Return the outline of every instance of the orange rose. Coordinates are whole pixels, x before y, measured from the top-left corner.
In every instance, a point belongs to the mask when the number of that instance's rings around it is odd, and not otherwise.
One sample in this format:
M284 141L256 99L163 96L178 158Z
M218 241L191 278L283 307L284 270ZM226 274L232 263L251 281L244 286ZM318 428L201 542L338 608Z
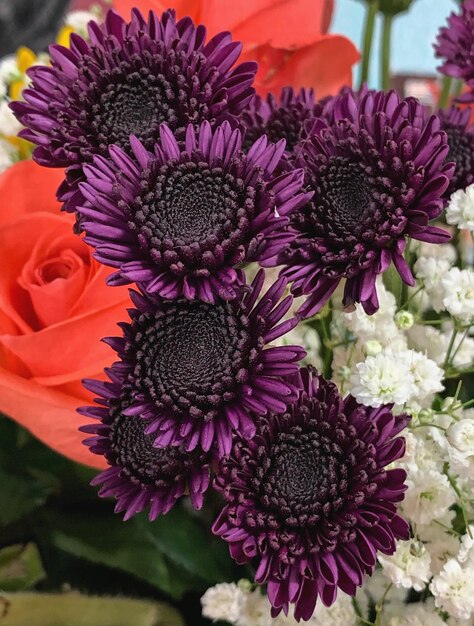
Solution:
M0 410L21 424L46 444L73 460L97 467L102 467L102 458L94 457L81 442L84 436L76 430L85 420L74 411L79 405L90 402L91 396L81 385L81 378L100 376L104 367L112 363L114 356L110 348L100 340L105 336L117 334L116 322L126 318L125 308L129 302L127 289L106 287L105 279L111 269L98 264L91 256L91 249L72 231L73 217L60 211L60 206L55 200L55 191L63 176L62 171L42 168L31 161L23 161L6 170L0 177L0 248L3 258L0 280Z
M318 97L335 94L342 86L352 84L352 67L360 58L354 43L342 35L327 34L333 8L334 0L242 0L233 3L226 0L176 0L170 3L160 0L114 0L114 6L124 17L129 18L131 9L135 6L145 13L151 9L160 13L171 5L176 11L179 18L188 15L195 21L205 24L210 36L222 30L230 30L236 40L242 41L244 45L242 60L255 60L260 65L254 85L260 94L265 95L268 91L279 92L282 87L290 85L297 89L301 87L314 87Z

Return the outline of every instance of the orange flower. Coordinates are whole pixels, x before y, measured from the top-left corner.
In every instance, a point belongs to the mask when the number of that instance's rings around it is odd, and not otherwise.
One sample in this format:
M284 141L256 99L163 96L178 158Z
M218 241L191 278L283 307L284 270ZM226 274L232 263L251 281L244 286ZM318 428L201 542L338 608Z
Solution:
M282 87L290 85L297 89L303 86L315 88L318 97L334 94L343 86L352 84L352 67L359 59L359 54L353 43L344 36L327 34L333 8L334 0L242 0L232 3L227 0L175 0L171 3L160 0L114 0L114 7L127 19L134 5L145 13L150 9L160 13L171 5L176 11L179 18L189 14L195 21L205 24L210 35L223 30L230 30L235 38L244 44L243 60L256 60L259 65L255 86L260 94L265 95L268 91L279 92Z
M129 302L127 289L106 287L105 279L110 269L100 265L92 258L90 248L72 231L73 217L60 211L60 206L55 200L55 191L63 176L62 172L39 167L31 161L22 161L6 170L0 177L0 247L4 260L0 277L0 410L21 424L46 444L73 460L97 467L102 467L101 459L94 457L82 443L83 435L76 430L85 420L74 411L80 405L91 402L90 394L81 386L81 378L100 376L104 367L111 364L114 354L100 339L117 333L116 323L126 317L125 308Z

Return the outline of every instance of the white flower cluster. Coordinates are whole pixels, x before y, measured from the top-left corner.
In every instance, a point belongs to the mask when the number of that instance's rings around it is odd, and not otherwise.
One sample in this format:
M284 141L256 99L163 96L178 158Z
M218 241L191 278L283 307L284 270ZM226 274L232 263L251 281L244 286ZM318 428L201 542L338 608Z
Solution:
M344 393L350 393L362 404L373 407L394 403L394 412L405 412L413 417L405 433L406 454L395 466L405 469L407 490L399 511L412 525L412 539L399 541L394 555L379 555L379 570L357 596L365 619L369 619L367 596L373 611L383 597L383 619L376 622L388 626L474 626L474 525L463 538L459 535L474 516L474 409L464 408L457 396L445 398L446 376L468 371L474 366L474 339L470 333L474 318L474 271L467 266L455 267L458 254L453 245L433 246L421 244L414 267L417 283L405 295L404 306L378 279L379 311L368 317L358 305L352 313L334 310L331 331L333 346L333 375ZM474 231L474 210L461 195L451 200L453 216L455 201L462 216L454 223ZM421 593L423 601L407 604L408 594ZM474 186L465 193L474 198Z
M207 590L201 599L203 616L213 621L225 621L237 626L297 626L298 622L290 614L286 617L283 613L273 619L270 612L271 607L267 597L258 588L253 591L250 581L243 580L238 583L221 583ZM309 626L357 626L357 618L350 598L341 593L335 603L329 609L318 603L314 614L310 620L305 623Z

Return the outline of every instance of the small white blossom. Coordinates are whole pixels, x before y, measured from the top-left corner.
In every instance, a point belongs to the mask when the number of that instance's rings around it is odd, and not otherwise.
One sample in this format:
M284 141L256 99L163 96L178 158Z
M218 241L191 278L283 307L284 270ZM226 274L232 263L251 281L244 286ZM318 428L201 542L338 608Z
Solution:
M441 285L444 291L443 304L446 309L450 314L467 322L474 318L474 271L469 269L460 270L458 267L452 267L441 280Z
M474 525L470 525L468 531L462 538L460 548L458 553L457 558L460 563L464 563L468 562L474 565Z
M458 555L460 544L459 539L445 529L451 527L455 513L448 510L444 516L433 521L428 525L417 525L416 530L418 538L423 542L431 557L431 570L433 575L438 574L448 560Z
M14 81L21 79L21 73L18 68L16 57L13 54L2 59L0 63L0 84L4 86L6 91L6 86L10 85Z
M412 588L418 591L422 591L431 578L431 557L422 542L412 539L408 541L398 541L395 553L389 556L379 555L378 560L382 566L384 575L394 584L398 587L408 588Z
M430 304L435 311L439 311L443 310L444 304L444 299L445 291L440 288L440 283L447 274L451 267L451 263L444 258L428 257L419 257L414 266L415 276L422 280L430 299Z
M408 331L409 345L426 354L439 365L443 364L445 360L452 333L452 328L447 328L442 331L428 325L420 325L416 324ZM462 334L458 334L453 345L451 352L454 357L451 363L456 367L462 369L470 366L474 359L474 340L468 336L463 339Z
M357 401L367 406L378 407L386 403L404 404L416 393L417 389L413 375L409 370L408 364L393 351L388 349L373 356L369 356L362 362L356 364L356 372L351 376L350 381L351 386L350 391Z
M435 598L435 603L438 608L445 611L455 618L462 619L469 619L474 609L474 567L470 566L466 567L461 567L460 563L455 559L450 559L445 565L439 574L434 577L430 585L430 590Z
M246 600L246 594L234 583L219 583L205 592L201 599L202 611L202 615L214 621L225 620L235 623L239 618L243 606Z
M400 310L396 313L395 318L395 322L397 327L401 330L407 330L412 327L414 322L414 318L413 314L409 311Z
M14 163L16 159L16 152L13 146L6 141L0 139L0 173L4 171Z
M88 38L88 34L87 27L88 23L92 20L97 20L97 15L90 11L77 10L79 11L73 11L68 13L65 18L65 24L71 28L77 33L84 38Z
M433 469L424 470L420 468L409 473L407 477L407 481L408 488L403 503L403 510L410 521L416 524L422 524L427 525L434 519L439 519L456 500L456 496L446 476Z
M457 258L457 252L455 246L449 243L442 244L442 245L425 242L420 242L418 246L418 251L417 253L418 257L425 257L429 258L433 257L439 259L444 259L452 265L454 264Z
M388 626L445 626L445 624L441 618L437 613L433 605L431 601L428 603L414 603L400 607L400 613L391 617L388 622Z
M14 136L18 133L22 126L15 117L12 112L8 105L8 103L5 99L4 101L0 102L0 133L4 135L10 136Z
M466 229L470 231L474 231L474 184L472 184L464 190L460 189L453 193L446 209L446 220L448 224L456 225L461 229Z
M437 364L422 353L412 350L408 350L405 354L401 356L406 358L409 364L409 369L413 377L417 390L415 396L418 402L421 402L427 398L431 399L432 395L444 389L442 382L444 376L444 372Z
M247 593L243 602L240 607L240 613L237 620L233 620L237 626L272 626L274 622L271 616L271 607L267 596L262 594L262 593L259 587L255 591ZM228 621L229 621L229 618L224 618Z
M307 626L357 626L357 621L351 598L347 594L339 593L333 605L329 607L325 607L320 600L318 600L314 614L308 621L304 623ZM271 622L271 626L299 626L294 618L290 613L288 616L281 614ZM248 626L259 626L259 624L255 623Z
M446 435L449 442L460 454L464 459L474 455L474 419L465 418L451 424L447 431Z
M367 340L362 347L363 351L363 353L367 356L374 356L382 351L382 345L376 340Z
M396 309L395 296L385 288L381 280L377 280L377 292L379 300L379 309L372 315L368 316L360 305L356 305L355 311L343 314L343 318L346 325L359 339L362 343L369 340L376 340L380 342L382 346L386 346L394 341L395 339L402 340L402 335L396 325L394 320Z

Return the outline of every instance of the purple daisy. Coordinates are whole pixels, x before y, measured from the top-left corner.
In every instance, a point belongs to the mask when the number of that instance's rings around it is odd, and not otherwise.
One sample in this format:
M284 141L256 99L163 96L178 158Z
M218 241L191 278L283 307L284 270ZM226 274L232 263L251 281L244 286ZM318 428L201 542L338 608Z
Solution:
M474 101L474 0L465 0L460 7L460 13L451 13L448 19L448 24L440 29L434 49L437 57L443 59L443 63L438 69L441 73L455 78L462 79L471 87L471 93L464 94L457 99L470 102Z
M256 568L255 581L266 585L274 617L283 610L287 615L290 603L295 604L295 618L307 620L313 615L318 596L327 607L335 601L338 588L353 596L367 574L373 574L377 560L377 550L388 555L395 551L396 539L408 539L410 532L407 522L397 514L397 504L404 498L406 472L401 469L384 469L404 454L404 439L396 436L409 421L407 415L393 416L390 405L374 409L360 405L350 396L343 400L334 384L317 375L312 368L300 371L303 385L298 401L285 413L261 419L254 439L236 438L230 456L221 461L215 484L227 503L213 526L213 532L228 542L231 555L239 564L253 562Z
M393 261L404 282L413 286L414 280L404 256L407 237L440 244L450 239L448 232L427 223L442 214L444 198L455 164L445 162L449 150L447 137L437 116L426 118L422 105L412 97L402 101L394 91L368 93L359 100L346 92L333 104L334 120L331 124L321 118L315 122L310 136L303 146L300 163L305 165L307 189L314 191L314 197L304 208L291 216L297 238L279 256L279 262L286 266L282 272L291 281L293 294L309 296L298 312L307 318L320 310L342 280L346 278L343 302L346 308L360 301L369 315L378 309L376 277L387 269Z
M187 452L200 448L207 452L216 444L219 455L227 454L231 448L233 430L245 437L252 437L255 431L255 415L264 415L270 410L284 411L287 405L297 399L297 384L294 380L299 361L307 353L299 346L270 347L266 345L296 327L297 319L282 320L292 304L291 295L280 300L285 290L287 280L279 278L257 302L264 282L264 273L261 269L250 286L243 286L235 300L212 303L185 299L167 300L132 292L132 299L137 308L130 311L131 323L120 323L124 337L106 340L119 355L121 362L117 367L123 375L124 385L132 401L130 407L123 410L124 415L139 416L146 421L145 435L154 435L155 446L182 446Z
M301 138L308 120L321 115L323 108L321 104L315 101L313 89L303 88L296 93L291 86L282 89L279 99L270 93L265 100L256 94L241 115L241 119L246 129L245 138L245 144L249 146L265 133L271 141L276 142L282 139L286 139L286 151L288 158L292 155Z
M83 381L86 388L100 396L95 400L100 406L82 407L78 409L81 414L100 421L81 427L80 431L94 435L83 441L93 453L104 456L110 467L97 475L92 481L91 485L102 485L99 492L100 497L116 497L115 513L124 512L124 521L148 507L151 522L162 514L166 514L180 497L188 493L194 507L199 510L203 503L203 493L207 490L210 480L209 455L199 450L188 452L179 447L156 448L153 444L155 438L146 432L151 420L126 415L125 411L131 403L124 401L124 381L122 369L116 365L107 371L110 382L91 380Z
M441 121L441 127L446 133L448 137L449 151L447 160L455 162L455 170L449 186L443 196L448 200L453 193L461 188L463 190L474 182L474 124L470 124L470 120L472 112L470 108L461 109L458 107L453 106L446 110L439 110L438 115Z
M189 17L176 21L174 11L166 11L160 18L151 11L147 20L134 8L129 24L113 11L108 12L103 27L91 20L88 27L90 43L76 34L72 34L70 48L54 45L50 47L52 67L38 66L28 71L33 84L23 92L24 102L14 102L11 106L17 117L27 128L20 135L37 145L33 155L36 161L47 167L66 167L66 178L58 191L58 198L65 203L65 209L73 212L81 201L77 183L83 179L82 165L91 161L95 154L107 155L109 145L116 144L128 150L130 134L135 134L149 150L158 139L160 123L166 123L183 139L187 123L199 124L205 118L215 125L226 119L235 119L255 94L252 85L257 66L250 62L235 66L243 45L233 42L228 32L219 33L206 44L206 30L202 25L196 26Z
M263 261L275 256L295 237L287 228L290 213L305 204L312 194L301 192L304 176L303 170L296 170L277 176L273 174L285 149L284 139L273 145L263 136L245 153L241 151L241 132L226 122L212 131L209 122L203 122L197 133L192 124L187 127L185 141L182 148L166 124L160 128L161 147L156 144L153 155L135 137L131 139L131 156L117 146L110 147L110 158L95 156L93 164L84 166L87 183L80 184L82 192L88 203L78 209L82 217L82 225L87 234L86 241L96 248L95 257L104 264L119 268L109 279L109 284L123 284L134 282L145 284L147 291L168 298L184 297L212 302L218 297L233 299L236 295L237 266L246 261Z

